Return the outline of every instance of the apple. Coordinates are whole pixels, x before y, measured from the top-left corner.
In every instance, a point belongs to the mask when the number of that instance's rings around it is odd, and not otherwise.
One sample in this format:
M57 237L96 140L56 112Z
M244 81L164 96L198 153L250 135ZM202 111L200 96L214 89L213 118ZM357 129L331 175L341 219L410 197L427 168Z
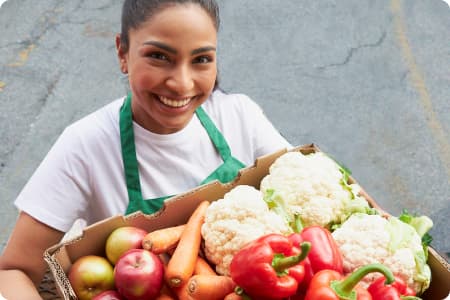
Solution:
M115 290L107 290L95 296L92 300L126 300Z
M119 293L129 300L148 300L155 299L159 294L163 286L164 267L160 259L156 254L144 249L131 249L124 253L117 262L114 268L114 276L116 288Z
M142 239L146 236L147 232L144 230L137 227L129 226L123 226L125 227L120 227L112 231L106 240L105 249L106 256L111 263L115 265L118 259L122 254L128 250L142 248Z
M78 258L69 270L68 279L73 289L79 300L90 300L95 296L106 290L114 289L114 269L110 262L104 257L93 255L87 255Z

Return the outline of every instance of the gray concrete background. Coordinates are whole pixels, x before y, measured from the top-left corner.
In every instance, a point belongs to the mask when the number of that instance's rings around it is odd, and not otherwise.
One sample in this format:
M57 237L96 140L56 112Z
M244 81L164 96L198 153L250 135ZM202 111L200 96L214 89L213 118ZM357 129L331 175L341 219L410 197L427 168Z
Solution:
M450 7L441 0L319 0L311 1L289 0L220 0L222 24L219 36L219 58L221 87L227 91L246 93L259 103L279 130L294 145L314 143L352 170L353 175L371 196L386 210L396 215L403 209L431 216L435 225L431 232L434 237L433 247L443 254L450 252L449 228L450 204ZM120 0L77 1L43 0L8 0L0 9L0 236L1 250L6 243L17 214L12 202L65 126L125 93L126 80L120 73L115 55L114 36L119 30Z

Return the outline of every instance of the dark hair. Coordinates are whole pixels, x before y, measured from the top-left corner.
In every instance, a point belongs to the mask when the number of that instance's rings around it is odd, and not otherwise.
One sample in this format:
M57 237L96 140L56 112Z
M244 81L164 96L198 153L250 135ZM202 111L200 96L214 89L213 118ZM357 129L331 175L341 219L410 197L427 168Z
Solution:
M121 28L121 33L120 35L122 51L128 52L129 42L129 31L132 29L137 29L140 25L148 20L159 11L171 5L192 3L200 5L210 16L214 23L216 30L218 31L220 23L219 8L215 0L125 0L122 7Z

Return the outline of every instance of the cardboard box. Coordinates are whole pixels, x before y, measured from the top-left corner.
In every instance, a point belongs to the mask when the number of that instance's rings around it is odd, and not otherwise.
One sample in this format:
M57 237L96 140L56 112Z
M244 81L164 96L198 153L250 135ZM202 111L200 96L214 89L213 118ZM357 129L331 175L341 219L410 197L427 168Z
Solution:
M202 200L214 201L221 198L229 191L237 185L249 185L259 188L259 183L268 172L270 165L280 156L287 151L283 150L257 159L253 166L243 169L232 183L222 184L216 181L199 187L190 191L167 200L163 209L158 213L151 215L144 215L139 212L125 216L114 216L85 228L81 236L59 244L47 249L44 256L57 285L58 291L63 299L77 299L66 275L72 264L79 257L90 254L104 255L104 245L109 234L116 228L127 225L136 226L149 231L185 223L192 212ZM430 288L423 294L423 299L436 300L446 298L450 290L450 267L446 260L430 247L428 262L432 271L432 279ZM300 151L305 154L320 151L314 144L294 148L290 151ZM364 195L372 206L383 211L369 195L363 191ZM350 179L355 182L354 178Z

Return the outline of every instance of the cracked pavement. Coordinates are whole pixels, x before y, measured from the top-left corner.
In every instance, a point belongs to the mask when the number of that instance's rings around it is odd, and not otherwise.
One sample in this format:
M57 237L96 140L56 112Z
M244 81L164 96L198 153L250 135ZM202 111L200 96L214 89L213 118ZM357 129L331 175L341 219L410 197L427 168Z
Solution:
M430 216L434 222L432 246L445 256L450 250L448 235L450 208L450 27L450 7L441 0L396 0L376 1L366 0L318 1L276 0L219 0L221 7L221 25L218 55L221 88L230 92L242 92L256 100L283 135L294 145L313 143L352 170L354 177L379 205L392 214L398 215L403 209ZM65 126L124 94L126 89L126 78L120 74L115 53L114 36L120 29L120 1L106 0L91 1L23 0L9 0L0 8L0 27L2 31L0 42L0 139L0 250L5 246L17 214L12 202Z

